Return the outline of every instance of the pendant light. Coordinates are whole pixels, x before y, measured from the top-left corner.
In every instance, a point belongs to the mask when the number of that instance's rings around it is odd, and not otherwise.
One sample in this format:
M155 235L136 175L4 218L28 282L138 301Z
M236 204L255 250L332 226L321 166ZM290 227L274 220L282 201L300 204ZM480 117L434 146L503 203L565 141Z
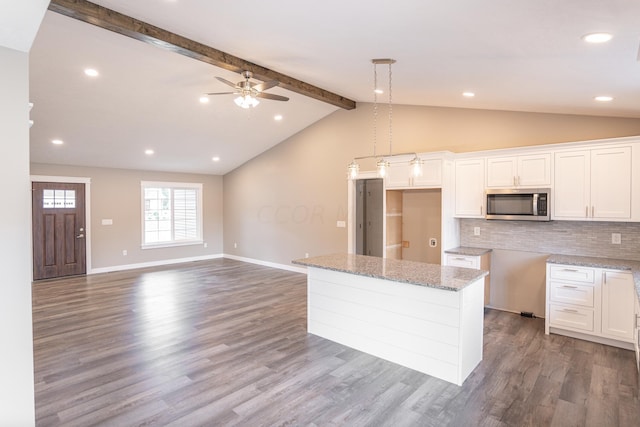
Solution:
M386 158L407 155L407 153L397 154L393 154L393 119L392 96L392 66L396 61L387 57L386 59L372 59L374 78L373 93L374 91L373 116L373 156L356 157L348 166L348 177L352 180L357 179L359 172L359 166L356 160L363 159L372 158L376 159L376 172L378 177L385 178L388 174L390 163ZM377 95L383 92L378 88L377 75L377 65L388 65L388 103L389 125L389 151L387 155L381 156L377 155L377 124L378 108ZM414 154L414 158L410 161L411 172L414 177L418 177L422 175L422 168L423 162L416 153L408 153Z

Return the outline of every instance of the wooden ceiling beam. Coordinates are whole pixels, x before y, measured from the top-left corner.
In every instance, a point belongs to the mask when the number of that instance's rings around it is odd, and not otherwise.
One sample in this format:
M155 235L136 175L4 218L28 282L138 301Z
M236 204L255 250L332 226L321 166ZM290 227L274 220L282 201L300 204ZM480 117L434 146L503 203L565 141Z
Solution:
M135 39L143 42L155 45L173 52L205 62L220 68L239 73L243 71L251 71L257 79L264 81L279 80L279 86L296 93L348 110L356 108L355 101L253 63L211 47L104 7L85 0L51 0L49 10L62 14Z

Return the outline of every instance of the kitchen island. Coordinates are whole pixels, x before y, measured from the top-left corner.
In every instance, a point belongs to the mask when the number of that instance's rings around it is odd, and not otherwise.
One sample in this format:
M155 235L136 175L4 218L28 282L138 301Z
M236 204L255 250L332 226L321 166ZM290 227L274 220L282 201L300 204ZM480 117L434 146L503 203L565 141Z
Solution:
M483 290L486 271L350 254L334 254L296 260L292 263L307 267L308 300L307 304L308 332L455 384L460 386L482 359L483 329Z

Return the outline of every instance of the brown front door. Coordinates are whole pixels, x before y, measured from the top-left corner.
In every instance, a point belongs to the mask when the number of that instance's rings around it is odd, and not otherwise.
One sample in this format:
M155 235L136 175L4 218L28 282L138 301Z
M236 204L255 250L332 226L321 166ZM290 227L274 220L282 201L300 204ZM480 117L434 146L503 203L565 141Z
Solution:
M80 183L56 183L34 182L32 186L33 226L33 254L34 280L44 279L64 276L86 274L85 221L85 185Z

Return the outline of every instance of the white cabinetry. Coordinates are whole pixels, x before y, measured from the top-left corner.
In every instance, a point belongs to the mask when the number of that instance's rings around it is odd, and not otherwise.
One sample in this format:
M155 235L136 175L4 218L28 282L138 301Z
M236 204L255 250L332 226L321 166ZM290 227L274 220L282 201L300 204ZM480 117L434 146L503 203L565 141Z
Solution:
M636 294L635 303L635 309L636 317L634 337L635 342L634 344L636 355L637 368L640 372L640 300Z
M491 158L487 158L487 187L494 188L525 187L543 187L551 185L551 154L547 153L541 154Z
M634 310L635 290L631 272L557 264L547 264L547 292L545 333L551 332L631 349L634 341Z
M631 147L617 147L600 149L560 152L555 153L554 166L554 183L552 208L554 219L581 220L631 220Z
M635 320L634 316L635 310L634 301L636 298L633 279L631 273L605 270L602 273L602 334L609 337L633 342L634 334Z
M444 265L451 266L469 268L490 271L490 252L488 252L483 255L463 255L451 253L447 253L445 257L445 261ZM484 304L489 306L490 300L490 274L484 277Z
M413 170L409 160L400 162L390 163L387 176L385 180L386 189L401 188L429 188L442 186L442 168L443 160L439 158L437 159L422 159L423 163L422 168L422 175L417 177L413 177Z
M463 217L480 218L484 216L484 199L485 161L483 157L478 159L472 159L456 160L455 165L455 217Z

